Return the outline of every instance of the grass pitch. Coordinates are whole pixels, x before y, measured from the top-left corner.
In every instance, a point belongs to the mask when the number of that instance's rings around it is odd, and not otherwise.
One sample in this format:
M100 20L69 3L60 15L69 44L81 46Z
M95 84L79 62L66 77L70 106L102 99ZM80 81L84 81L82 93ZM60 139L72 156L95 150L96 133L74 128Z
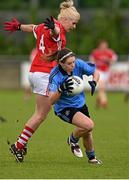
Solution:
M81 159L74 157L70 151L69 147L66 142L67 138L72 131L74 127L73 126L62 121L54 115L53 111L50 112L47 119L40 127L33 136L29 143L27 156L25 158L25 163L17 163L11 155L9 151L9 147L6 140L9 140L13 144L23 128L26 121L32 114L34 110L34 96L32 95L31 99L27 101L24 101L22 91L0 91L0 116L5 118L8 121L2 122L0 120L0 179L95 179L111 179L118 178L125 179L129 178L129 171L128 173L129 162L129 103L123 103L124 93L108 93L109 103L109 107L107 110L103 109L95 109L95 96L91 97L89 93L87 93L87 104L88 104L91 116L95 123L95 127L93 132L96 155L99 158L103 161L103 165L97 166L89 165L85 156ZM80 144L84 152L81 141Z

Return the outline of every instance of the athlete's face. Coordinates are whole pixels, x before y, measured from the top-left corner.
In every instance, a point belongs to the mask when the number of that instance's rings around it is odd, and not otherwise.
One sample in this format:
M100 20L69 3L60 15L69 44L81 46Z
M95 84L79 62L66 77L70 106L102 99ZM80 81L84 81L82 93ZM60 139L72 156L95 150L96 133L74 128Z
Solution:
M101 42L99 45L99 49L103 51L104 50L108 48L108 43L105 41Z
M64 70L65 71L69 74L71 74L71 73L73 70L75 66L75 56L71 56L73 57L68 57L64 63L60 62L60 64Z
M76 24L77 26L78 20L77 19L67 18L64 19L62 24L67 32L72 31L70 30L76 29Z

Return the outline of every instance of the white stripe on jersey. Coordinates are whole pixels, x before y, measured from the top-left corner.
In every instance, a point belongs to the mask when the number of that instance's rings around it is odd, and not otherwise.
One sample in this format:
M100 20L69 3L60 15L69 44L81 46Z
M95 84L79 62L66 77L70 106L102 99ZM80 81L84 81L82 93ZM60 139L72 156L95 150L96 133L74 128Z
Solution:
M37 33L36 35L35 30L37 26L36 24L34 27L33 25L33 33L35 38L37 39Z

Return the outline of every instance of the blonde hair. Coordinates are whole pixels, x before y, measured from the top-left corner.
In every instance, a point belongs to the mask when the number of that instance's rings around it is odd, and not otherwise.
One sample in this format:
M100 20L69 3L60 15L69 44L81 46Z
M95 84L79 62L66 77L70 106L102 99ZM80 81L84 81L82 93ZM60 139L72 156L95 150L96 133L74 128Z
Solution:
M80 18L80 14L79 13L74 6L73 0L66 0L60 4L60 12L58 16L58 20L59 20L63 17L74 19L76 19L78 21Z

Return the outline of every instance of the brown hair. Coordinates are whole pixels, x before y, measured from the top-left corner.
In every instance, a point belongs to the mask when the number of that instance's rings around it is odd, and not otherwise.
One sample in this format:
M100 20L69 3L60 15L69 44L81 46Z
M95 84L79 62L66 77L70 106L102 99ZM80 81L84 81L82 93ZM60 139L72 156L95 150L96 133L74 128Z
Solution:
M80 15L78 11L76 9L73 4L74 4L73 1L74 0L66 0L60 4L60 12L58 16L58 20L59 20L63 17L74 19L79 20L80 19Z
M64 48L64 49L59 50L54 53L50 56L49 57L49 61L57 60L57 62L63 62L64 63L68 57L75 56L75 54L69 49L68 48Z

